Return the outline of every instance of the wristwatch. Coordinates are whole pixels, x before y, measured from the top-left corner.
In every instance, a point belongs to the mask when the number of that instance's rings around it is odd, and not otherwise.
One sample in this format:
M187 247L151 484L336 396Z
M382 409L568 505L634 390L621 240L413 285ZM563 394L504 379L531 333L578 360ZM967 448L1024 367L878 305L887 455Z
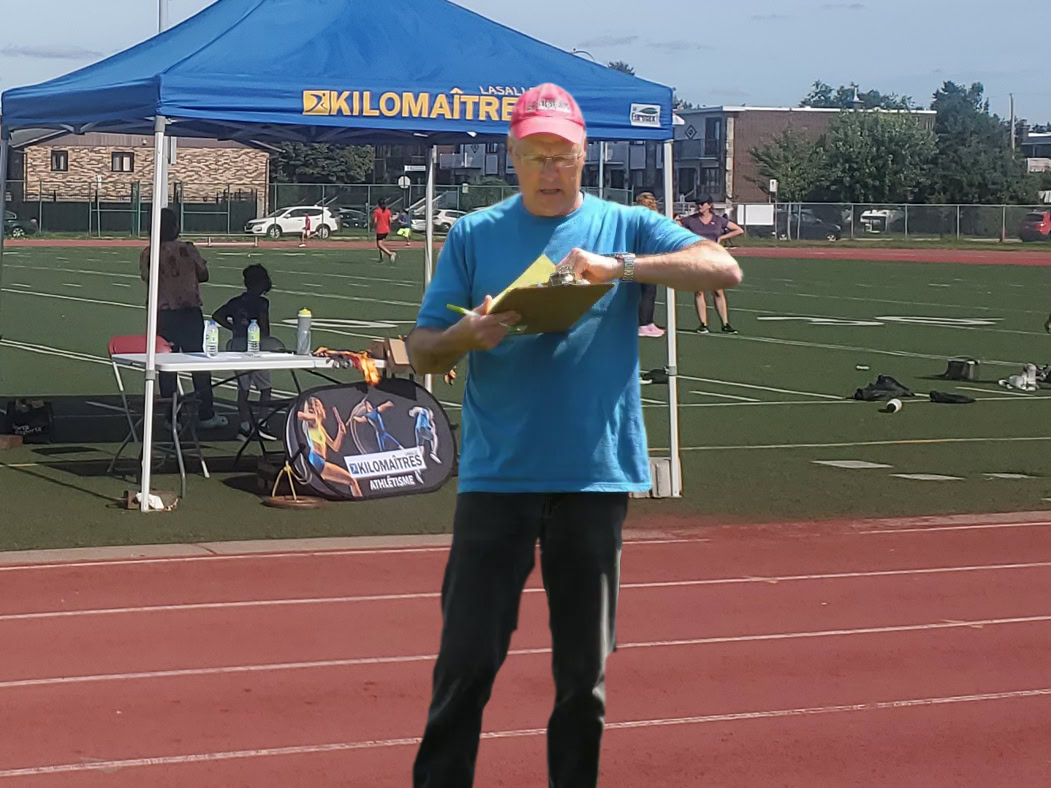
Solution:
M621 278L622 281L631 282L635 281L635 263L636 255L632 253L619 253L614 255L615 259L621 262L623 266L623 272Z

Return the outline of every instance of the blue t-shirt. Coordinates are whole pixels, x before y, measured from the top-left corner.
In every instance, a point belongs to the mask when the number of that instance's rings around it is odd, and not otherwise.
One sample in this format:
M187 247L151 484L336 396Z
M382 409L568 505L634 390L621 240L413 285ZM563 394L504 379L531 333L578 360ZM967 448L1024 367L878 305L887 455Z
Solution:
M462 421L462 446L459 468L459 492L625 492L650 490L648 452L640 399L637 323L639 285L619 281L567 333L509 336L491 351L470 352ZM580 208L564 217L549 218L530 215L518 195L490 208L464 216L453 225L438 260L434 277L425 294L416 325L444 330L461 318L445 305L478 306L487 295L497 295L543 253L557 264L575 247L603 255L625 252L651 254L675 251L699 242L696 236L655 211L642 207L626 207L586 195Z

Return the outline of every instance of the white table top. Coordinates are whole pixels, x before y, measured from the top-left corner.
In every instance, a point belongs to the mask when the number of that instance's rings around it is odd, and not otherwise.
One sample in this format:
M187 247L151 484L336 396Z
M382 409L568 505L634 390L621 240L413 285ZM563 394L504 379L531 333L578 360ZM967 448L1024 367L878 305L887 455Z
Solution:
M338 365L333 359L287 353L263 352L253 355L243 352L221 352L211 358L202 353L177 353L156 353L156 367L159 372L203 372L314 369L336 369ZM117 363L145 369L147 353L131 354L117 354L112 357ZM383 360L374 360L377 367L382 368Z

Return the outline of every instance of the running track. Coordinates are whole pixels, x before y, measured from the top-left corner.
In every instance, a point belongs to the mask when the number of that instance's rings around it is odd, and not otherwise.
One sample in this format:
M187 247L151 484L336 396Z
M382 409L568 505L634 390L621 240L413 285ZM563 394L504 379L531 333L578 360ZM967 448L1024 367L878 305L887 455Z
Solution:
M940 518L637 532L625 545L617 653L609 660L609 724L603 754L603 787L675 786L1046 786L1051 778L1051 514ZM0 787L281 786L405 786L423 722L439 629L437 594L447 549L432 546L212 555L0 565ZM545 603L535 575L523 600L521 623L486 714L476 785L521 788L545 784L543 731L551 701Z

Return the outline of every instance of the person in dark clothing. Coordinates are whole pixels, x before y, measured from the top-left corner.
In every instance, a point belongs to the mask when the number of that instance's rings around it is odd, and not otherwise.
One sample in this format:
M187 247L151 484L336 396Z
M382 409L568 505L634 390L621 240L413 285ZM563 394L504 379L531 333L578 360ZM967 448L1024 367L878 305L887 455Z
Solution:
M682 226L701 237L717 243L721 243L743 234L744 230L726 216L716 216L713 212L713 202L711 196L703 195L696 200L697 212L681 219ZM724 291L715 289L714 294L715 305L722 324L722 332L730 334L739 333L729 324L728 305ZM699 320L698 333L708 333L707 320L707 307L704 291L694 293Z
M639 319L639 327L638 334L642 337L662 337L666 332L654 323L655 304L657 293L657 284L641 283L640 288ZM650 209L659 212L659 206L655 197L651 192L643 192L636 197L636 204Z
M270 336L269 303L265 296L272 288L272 282L266 268L258 263L245 268L243 272L245 292L227 302L214 313L213 318L219 325L231 331L237 350L247 346L247 335L249 324L254 320L258 323L261 341ZM259 393L259 402L264 405L271 400L272 386L270 373L264 370L244 373L238 376L238 409L240 420L238 436L245 441L251 436L252 427L248 401L251 389L255 388ZM260 429L259 436L265 440L277 440L273 436Z
M184 352L204 352L204 322L199 284L208 281L209 274L206 262L192 243L179 240L180 230L176 214L169 208L163 208L160 219L160 249L158 279L158 334L171 344L174 350ZM192 375L193 385L198 404L199 426L203 429L221 428L227 425L227 418L215 413L210 372L199 372ZM167 398L174 394L177 383L175 373L159 373L160 396ZM140 253L139 264L142 281L149 281L150 247Z

